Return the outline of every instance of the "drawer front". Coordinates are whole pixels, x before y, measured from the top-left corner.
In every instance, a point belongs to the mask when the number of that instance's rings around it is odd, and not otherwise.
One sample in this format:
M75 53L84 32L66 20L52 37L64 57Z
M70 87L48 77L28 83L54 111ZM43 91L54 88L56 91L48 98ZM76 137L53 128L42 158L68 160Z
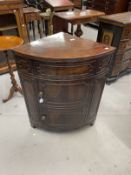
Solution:
M82 78L83 79L88 78L93 75L97 75L101 74L106 75L109 66L108 65L110 64L111 56L103 57L99 59L86 62L87 61L80 63L81 62L75 63L56 63L46 63L38 61L34 61L27 59L22 59L22 58L17 56L16 60L17 64L17 67L19 71L19 73L22 73L28 75L35 76L36 78L40 78L44 80L47 79L57 80L66 81L66 80L71 81L75 79L78 80Z
M35 71L38 76L42 77L42 79L47 79L49 78L53 80L60 80L64 81L66 80L70 81L76 79L83 79L87 77L89 77L95 74L95 75L102 74L100 73L106 74L106 73L108 69L108 64L109 66L111 56L107 56L107 58L103 58L95 60L82 63L70 63L70 66L67 62L67 64L64 64L62 63L56 66L55 64L45 64L42 62L36 62L34 63L34 67Z

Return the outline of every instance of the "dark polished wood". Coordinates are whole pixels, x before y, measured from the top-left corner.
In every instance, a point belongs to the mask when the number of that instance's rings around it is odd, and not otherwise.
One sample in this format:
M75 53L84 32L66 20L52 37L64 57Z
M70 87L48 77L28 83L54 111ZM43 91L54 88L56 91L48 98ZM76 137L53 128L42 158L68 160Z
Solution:
M44 0L44 2L47 8L48 7L53 9L53 11L60 11L72 9L74 8L74 4L69 0Z
M82 6L82 0L71 0L74 4L75 7L78 8L76 7L81 8Z
M117 49L117 50L113 58L112 63L111 69L107 80L109 82L113 81L117 79L123 75L131 72L131 19L130 21L131 16L131 12L124 12L126 13L122 13L100 17L100 26L98 34L98 38L97 41L109 44L116 47Z
M1 52L5 52L7 61L7 65L8 65L9 72L11 79L12 87L10 88L10 92L7 98L3 100L4 103L10 100L13 96L15 92L20 92L18 93L23 94L22 90L18 85L13 72L12 67L10 63L10 60L9 60L7 51L11 49L15 48L23 44L23 39L20 38L15 36L0 36L0 52L3 51Z
M90 22L95 22L97 21L99 16L102 16L106 14L103 12L98 11L94 10L80 10L78 11L71 11L59 12L55 13L56 21L55 19L54 26L54 33L60 32L61 31L68 32L66 31L65 31L65 27L61 25L59 25L58 26L59 21L63 21L63 25L64 24L66 23L70 23L74 25L78 24L77 25L77 31L75 32L76 36L80 37L82 34L81 25L79 24L84 24ZM61 24L62 24L62 22L60 22ZM58 22L56 22L57 20Z
M111 56L114 52L114 48L103 44L99 44L95 42L82 39L61 32L46 38L35 41L29 44L24 45L19 48L14 49L16 56L16 62L20 79L22 86L31 124L34 127L39 127L51 130L70 130L84 126L88 124L93 124L95 120L101 97L105 83L107 74L109 69L109 65L111 60Z
M131 11L131 0L128 4L128 11Z
M87 6L89 9L93 9L102 11L106 13L107 14L113 14L127 11L128 5L128 0L87 0Z

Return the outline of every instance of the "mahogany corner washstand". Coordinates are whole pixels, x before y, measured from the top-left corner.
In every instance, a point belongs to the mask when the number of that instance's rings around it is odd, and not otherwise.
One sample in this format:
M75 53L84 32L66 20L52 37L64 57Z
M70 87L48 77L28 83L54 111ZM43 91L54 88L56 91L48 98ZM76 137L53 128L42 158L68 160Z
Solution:
M115 49L110 46L104 45L106 44L101 44L76 37L62 32L24 45L18 48L14 49L16 57L16 62L18 71L22 86L31 124L34 127L38 127L56 131L66 131L78 128L88 124L91 125L94 123L105 83L112 55Z

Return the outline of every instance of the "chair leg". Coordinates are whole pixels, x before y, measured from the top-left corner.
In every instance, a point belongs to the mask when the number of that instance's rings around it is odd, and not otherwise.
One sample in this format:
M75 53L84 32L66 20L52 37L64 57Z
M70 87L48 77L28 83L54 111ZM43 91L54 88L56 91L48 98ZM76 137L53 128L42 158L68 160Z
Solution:
M27 25L27 34L29 42L30 42L30 36L29 29L30 31L29 27L30 29L30 23L28 27L28 23Z
M40 24L41 24L39 20L37 22L38 32L40 36L40 38L42 38L42 34Z
M42 20L43 32L44 35L45 33L45 22L42 18Z
M36 40L35 31L35 26L34 22L34 21L30 23L32 23L33 35L34 40Z
M30 21L29 23L29 30L31 30L32 29L32 25Z
M73 35L74 31L74 27L72 23L71 25L71 35Z
M16 35L19 36L19 33L17 27L16 30Z
M48 33L48 22L49 21L45 20L45 34L47 37Z

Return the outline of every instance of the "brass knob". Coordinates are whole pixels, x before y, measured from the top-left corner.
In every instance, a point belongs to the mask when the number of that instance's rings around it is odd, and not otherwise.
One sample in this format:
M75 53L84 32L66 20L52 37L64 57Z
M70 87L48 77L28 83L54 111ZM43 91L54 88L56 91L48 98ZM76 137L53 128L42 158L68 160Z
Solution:
M38 100L40 104L44 103L43 92L39 92L39 100Z
M46 117L44 114L41 118L42 122L43 121L47 118Z
M44 99L42 98L40 98L39 101L40 104L44 103Z

